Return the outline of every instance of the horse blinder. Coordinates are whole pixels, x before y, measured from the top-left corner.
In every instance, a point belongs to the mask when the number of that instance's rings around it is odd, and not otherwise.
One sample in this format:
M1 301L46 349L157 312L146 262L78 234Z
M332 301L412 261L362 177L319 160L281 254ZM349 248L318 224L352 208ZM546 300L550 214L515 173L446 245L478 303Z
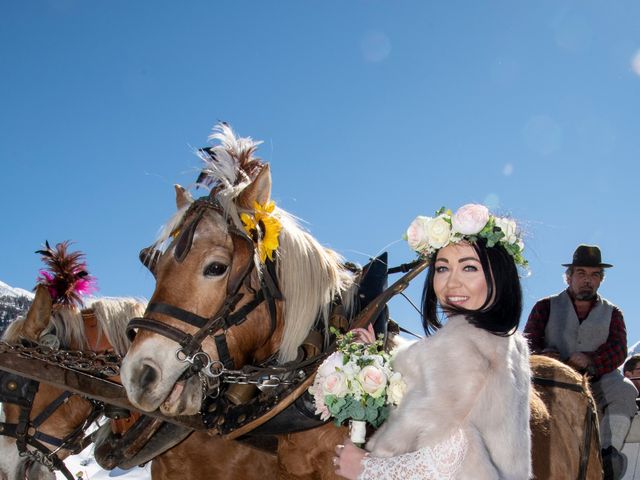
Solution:
M234 249L234 256L230 267L229 278L227 284L227 295L232 296L236 294L245 278L249 275L254 265L253 253L255 248L251 239L245 235L237 231L230 231Z
M33 386L39 384L35 380L31 380L24 377L0 370L0 401L24 407L30 408L33 401L33 396L32 392L34 388Z
M178 263L182 263L187 256L191 249L195 232L204 212L201 208L197 213L195 217L191 222L179 235L174 248L174 258Z
M161 252L153 247L152 245L141 250L139 254L139 258L142 264L147 267L154 277L156 276L156 271L158 262L161 255Z

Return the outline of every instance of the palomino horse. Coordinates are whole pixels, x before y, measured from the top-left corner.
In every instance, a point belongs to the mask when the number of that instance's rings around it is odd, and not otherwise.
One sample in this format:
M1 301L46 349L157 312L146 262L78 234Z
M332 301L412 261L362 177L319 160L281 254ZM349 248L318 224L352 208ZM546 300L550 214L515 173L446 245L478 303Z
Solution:
M64 470L64 465L61 460L87 446L91 442L84 435L84 430L101 412L96 404L78 395L72 395L54 386L29 380L2 372L4 393L13 390L22 394L27 393L27 398L16 398L20 404L7 402L3 404L4 422L1 442L0 471L9 478L47 478L48 474L34 459L38 458L53 467ZM124 354L129 342L122 333L129 318L144 310L145 304L132 299L104 299L96 301L82 313L74 307L63 307L52 313L52 300L46 287L38 286L33 303L26 317L18 318L9 325L3 337L4 342L14 343L24 340L43 342L69 350L100 351L104 345L113 345L117 353ZM30 454L18 455L17 447L22 435ZM21 416L27 416L28 422L20 426ZM26 430L21 434L21 428Z
M322 247L285 212L270 203L271 180L269 167L252 156L257 144L246 138L237 138L228 126L222 124L213 138L220 141L220 146L200 151L207 165L200 179L212 186L209 196L194 201L181 187L176 187L178 210L152 249L143 251L142 256L156 277L156 288L144 317L131 321L129 329L137 329L137 334L122 364L122 380L131 402L144 411L159 410L170 415L206 413L226 402L220 378L242 367L247 371L272 372L285 371L285 376L274 375L277 384L288 380L305 361L306 340L314 333L324 337L320 344L328 345L328 325L333 324L332 308L339 304L348 313L354 302L355 280L335 252ZM280 435L278 447L279 478L298 479L336 479L331 461L335 445L343 442L345 430L327 424L312 430ZM568 458L579 458L579 444L565 440L572 435L580 436L585 424L567 421L591 406L591 398L585 389L586 403L558 403L562 394L552 393L532 397L536 410L532 416L535 441L551 442L554 450L546 461L574 464ZM220 415L215 424L219 430L234 438L228 423L251 415L250 408L239 415ZM550 476L561 469L536 462L537 478L578 478L577 472L561 477ZM591 442L588 479L600 478L596 444ZM550 376L583 385L582 379L573 379L557 361ZM564 428L569 429L560 441L547 438ZM258 381L263 399L271 386ZM547 447L534 445L534 455L548 451ZM212 404L203 404L203 396L212 391ZM251 431L241 427L242 434Z
M99 351L107 344L116 345L116 351L121 355L125 352L129 342L125 334L125 326L129 319L143 313L145 304L133 299L115 299L107 298L94 301L88 309L84 310L84 317L75 309L68 307L51 315L51 299L45 287L39 287L28 315L13 321L2 339L10 344L20 339L26 339L34 342L53 334L61 346L73 350ZM250 480L260 480L274 477L276 470L276 456L237 442L227 440L201 432L194 432L181 443L155 458L151 465L152 480L174 480L185 478L228 480L243 478ZM60 445L54 439L66 439L68 435L78 433L86 427L94 407L92 402L79 395L70 395L58 388L41 382L33 397L33 406L29 416L31 420L36 418L59 398L64 398L64 402L47 417L43 419L34 435L42 441L42 446L52 451ZM21 480L28 478L32 480L47 480L55 478L54 474L37 461L19 455L15 438L3 435L0 439L0 478ZM16 424L19 418L19 407L7 403L2 405L5 417L2 421L8 424ZM86 318L94 314L99 342L93 345L87 341ZM69 447L76 453L76 441L55 453L56 458L62 460L71 453ZM250 462L258 468L252 473L240 476L235 473ZM198 455L198 450L203 447L206 454ZM54 462L54 467L60 468L62 464ZM85 446L86 442L78 442L78 446ZM50 439L54 444L46 442L43 438ZM17 382L27 381L18 377ZM101 429L103 434L109 430Z

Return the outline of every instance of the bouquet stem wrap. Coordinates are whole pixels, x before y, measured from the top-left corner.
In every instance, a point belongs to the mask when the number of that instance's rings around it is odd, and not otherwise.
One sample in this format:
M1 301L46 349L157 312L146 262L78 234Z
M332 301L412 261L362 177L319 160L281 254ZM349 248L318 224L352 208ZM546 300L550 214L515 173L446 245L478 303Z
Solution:
M366 441L366 422L359 420L350 420L349 426L350 436L351 441L355 444L359 446L363 446Z

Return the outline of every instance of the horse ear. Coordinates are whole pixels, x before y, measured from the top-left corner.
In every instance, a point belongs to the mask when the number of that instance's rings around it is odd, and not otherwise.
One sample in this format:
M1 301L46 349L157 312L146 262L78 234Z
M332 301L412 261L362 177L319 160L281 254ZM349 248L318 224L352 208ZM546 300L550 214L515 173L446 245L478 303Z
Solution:
M50 320L52 308L52 299L46 286L38 284L33 302L27 314L27 317L24 324L24 333L27 338L33 340L37 340L41 333L47 326Z
M178 210L179 210L193 202L193 198L187 190L179 184L174 185L176 196L176 205Z
M271 188L271 177L269 164L265 164L252 183L247 186L238 197L238 205L243 208L248 209L254 209L254 202L264 205L269 201Z

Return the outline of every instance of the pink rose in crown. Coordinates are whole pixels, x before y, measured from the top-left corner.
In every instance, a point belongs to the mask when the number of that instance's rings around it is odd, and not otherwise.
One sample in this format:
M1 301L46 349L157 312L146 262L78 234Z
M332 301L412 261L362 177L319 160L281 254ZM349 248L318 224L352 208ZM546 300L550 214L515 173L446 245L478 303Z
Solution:
M408 228L406 233L408 244L412 250L420 252L424 250L428 245L428 240L429 240L427 227L429 222L431 219L425 216L417 216Z
M379 397L384 391L387 384L387 376L381 369L374 365L370 365L363 368L358 375L358 379L363 389L363 391L375 398Z
M457 212L452 217L452 226L454 231L466 235L473 235L479 233L487 223L489 219L489 210L485 206L478 204L468 204L459 208Z

